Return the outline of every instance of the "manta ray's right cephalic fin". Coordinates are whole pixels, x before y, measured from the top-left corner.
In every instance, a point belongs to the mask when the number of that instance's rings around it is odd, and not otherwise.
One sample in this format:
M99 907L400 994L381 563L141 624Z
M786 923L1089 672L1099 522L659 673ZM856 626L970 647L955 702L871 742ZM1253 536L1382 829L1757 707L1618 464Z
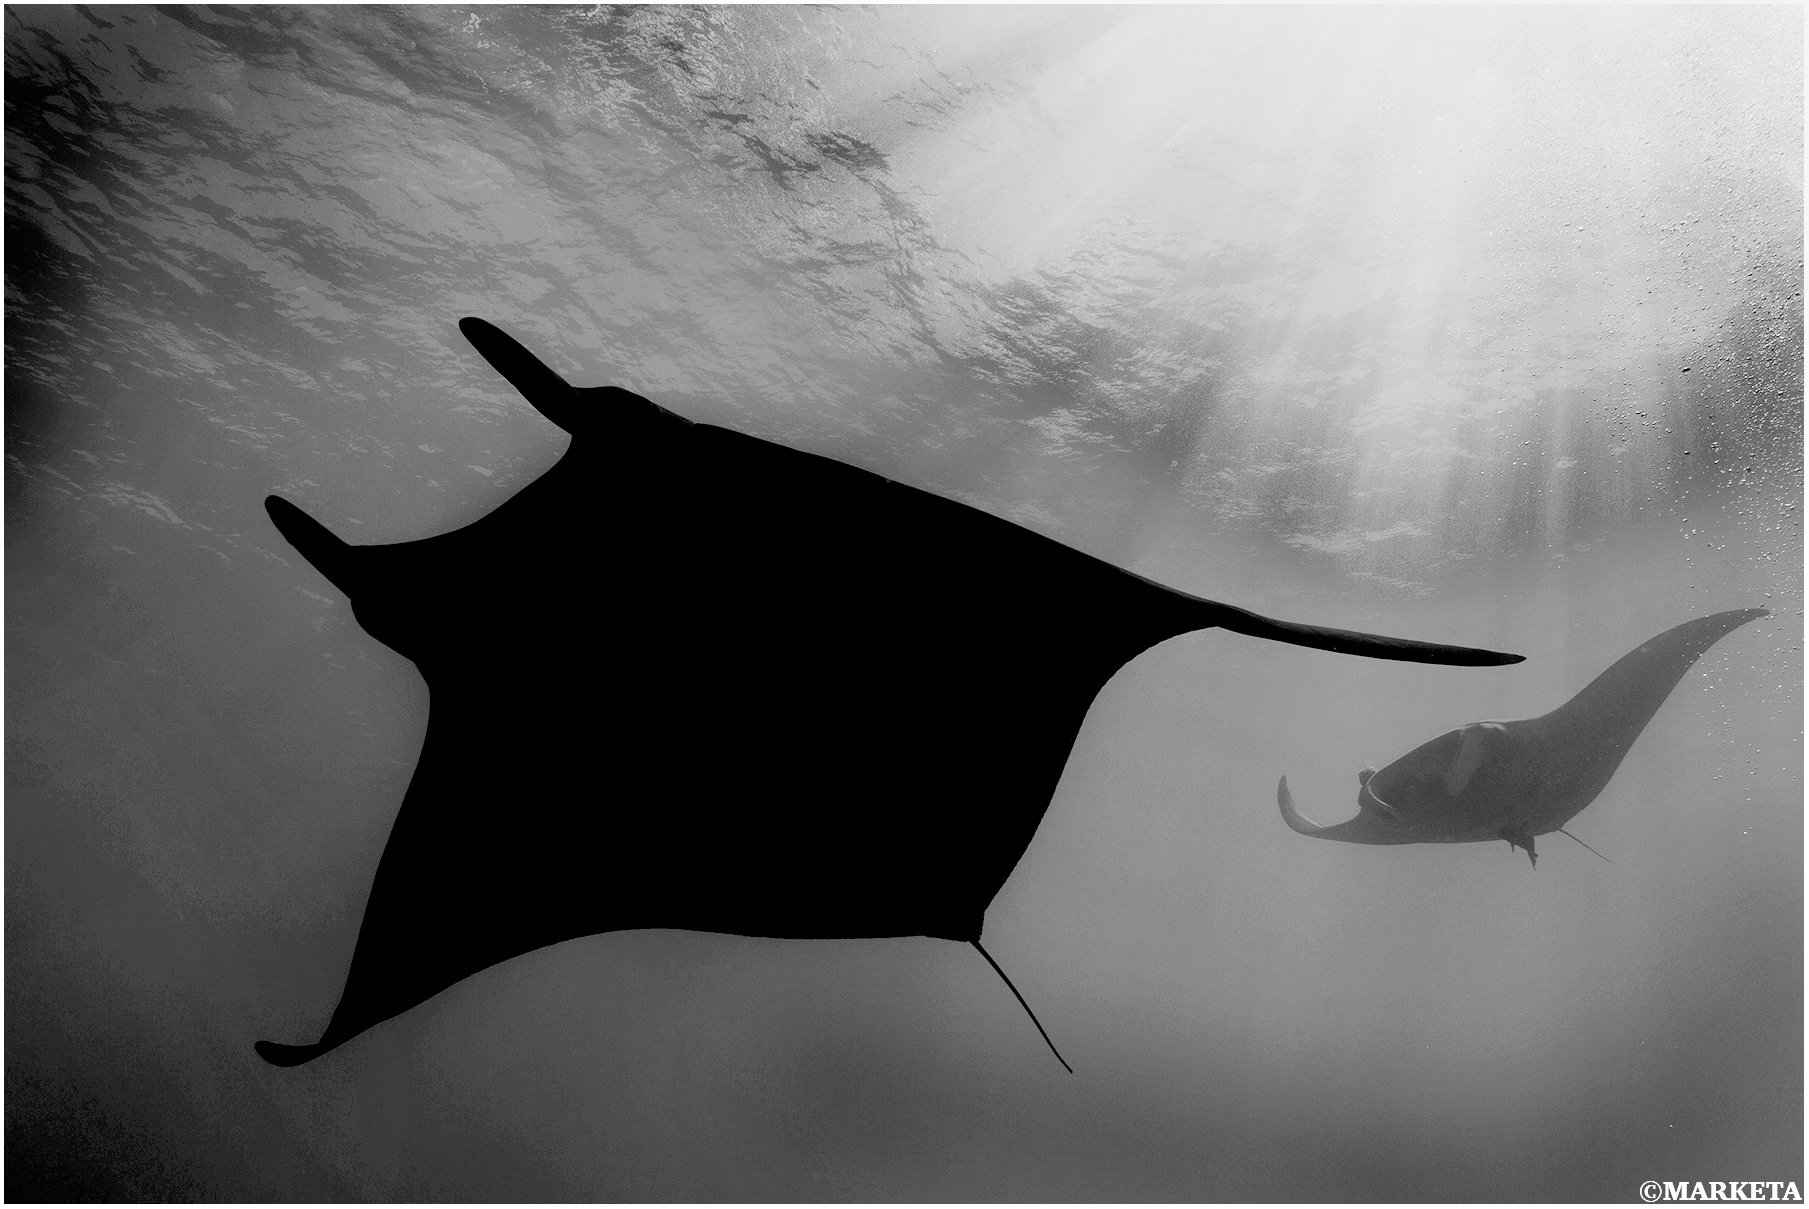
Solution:
M266 512L284 538L336 587L349 596L354 596L359 585L359 574L357 548L344 541L300 508L279 496L271 495L264 500Z

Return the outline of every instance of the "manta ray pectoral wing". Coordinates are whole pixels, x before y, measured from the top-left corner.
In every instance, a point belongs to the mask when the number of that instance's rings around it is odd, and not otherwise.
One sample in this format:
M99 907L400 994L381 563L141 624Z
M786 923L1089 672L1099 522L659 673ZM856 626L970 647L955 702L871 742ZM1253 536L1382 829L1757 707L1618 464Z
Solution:
M1525 656L1362 633L1270 619L1233 606L1210 601L1219 613L1212 624L1232 632L1329 651L1375 658L1457 666L1498 666L1522 662Z
M293 1067L309 1061L336 1046L327 1046L319 1044L289 1045L263 1040L254 1043L254 1049L266 1062L279 1067Z
M270 518L284 538L336 587L349 596L354 596L358 577L354 561L354 547L345 542L301 509L283 498L273 495L266 498L265 507Z

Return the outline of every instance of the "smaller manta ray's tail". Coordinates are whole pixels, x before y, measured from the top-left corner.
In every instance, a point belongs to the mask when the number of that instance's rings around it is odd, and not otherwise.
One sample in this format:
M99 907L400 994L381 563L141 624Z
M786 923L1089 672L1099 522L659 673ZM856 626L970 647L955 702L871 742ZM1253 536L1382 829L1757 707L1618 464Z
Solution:
M1606 862L1611 864L1616 863L1605 856L1564 828L1560 827L1557 831L1571 839Z

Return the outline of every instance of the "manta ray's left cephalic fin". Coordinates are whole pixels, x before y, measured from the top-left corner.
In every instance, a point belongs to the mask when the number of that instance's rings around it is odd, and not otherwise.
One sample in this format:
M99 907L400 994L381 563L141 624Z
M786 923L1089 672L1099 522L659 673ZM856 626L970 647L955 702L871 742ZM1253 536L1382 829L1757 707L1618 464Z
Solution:
M265 499L266 512L283 537L316 569L336 587L349 596L355 596L361 579L357 548L344 541L300 508L282 497L273 495Z
M459 330L479 353L545 417L564 431L576 435L584 425L584 406L576 390L561 376L501 329L479 318L467 317L459 321Z

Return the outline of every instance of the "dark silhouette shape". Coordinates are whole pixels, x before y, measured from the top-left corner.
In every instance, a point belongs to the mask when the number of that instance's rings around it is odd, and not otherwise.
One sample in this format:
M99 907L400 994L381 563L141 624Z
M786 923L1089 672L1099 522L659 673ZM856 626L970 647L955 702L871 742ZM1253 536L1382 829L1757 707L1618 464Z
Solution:
M1211 627L1354 655L1473 666L1518 662L1521 657L1279 622L1169 589L967 506L831 460L683 418L621 388L574 389L501 330L469 317L459 327L481 354L574 441L555 466L483 519L440 537L379 547L352 547L280 497L265 502L282 535L344 594L367 632L415 662L431 689L431 720L417 768L378 866L342 999L317 1044L256 1047L273 1064L303 1063L484 968L533 949L597 932L654 926L800 939L929 935L978 945L985 911L1035 833L1094 694L1125 661L1171 635Z
M1054 1055L1069 1073L1073 1073L1072 1067L1066 1063L1029 1005L1003 970L977 938L968 942L978 952L999 975L1025 1010Z
M1318 826L1297 812L1284 775L1277 788L1281 813L1290 828L1305 835L1360 844L1451 843L1501 840L1526 851L1536 868L1535 837L1557 831L1593 850L1563 827L1600 794L1643 729L1698 658L1725 634L1769 612L1755 608L1717 613L1687 622L1656 636L1616 662L1562 707L1535 719L1475 722L1426 742L1378 772L1360 771L1359 815L1338 825Z

